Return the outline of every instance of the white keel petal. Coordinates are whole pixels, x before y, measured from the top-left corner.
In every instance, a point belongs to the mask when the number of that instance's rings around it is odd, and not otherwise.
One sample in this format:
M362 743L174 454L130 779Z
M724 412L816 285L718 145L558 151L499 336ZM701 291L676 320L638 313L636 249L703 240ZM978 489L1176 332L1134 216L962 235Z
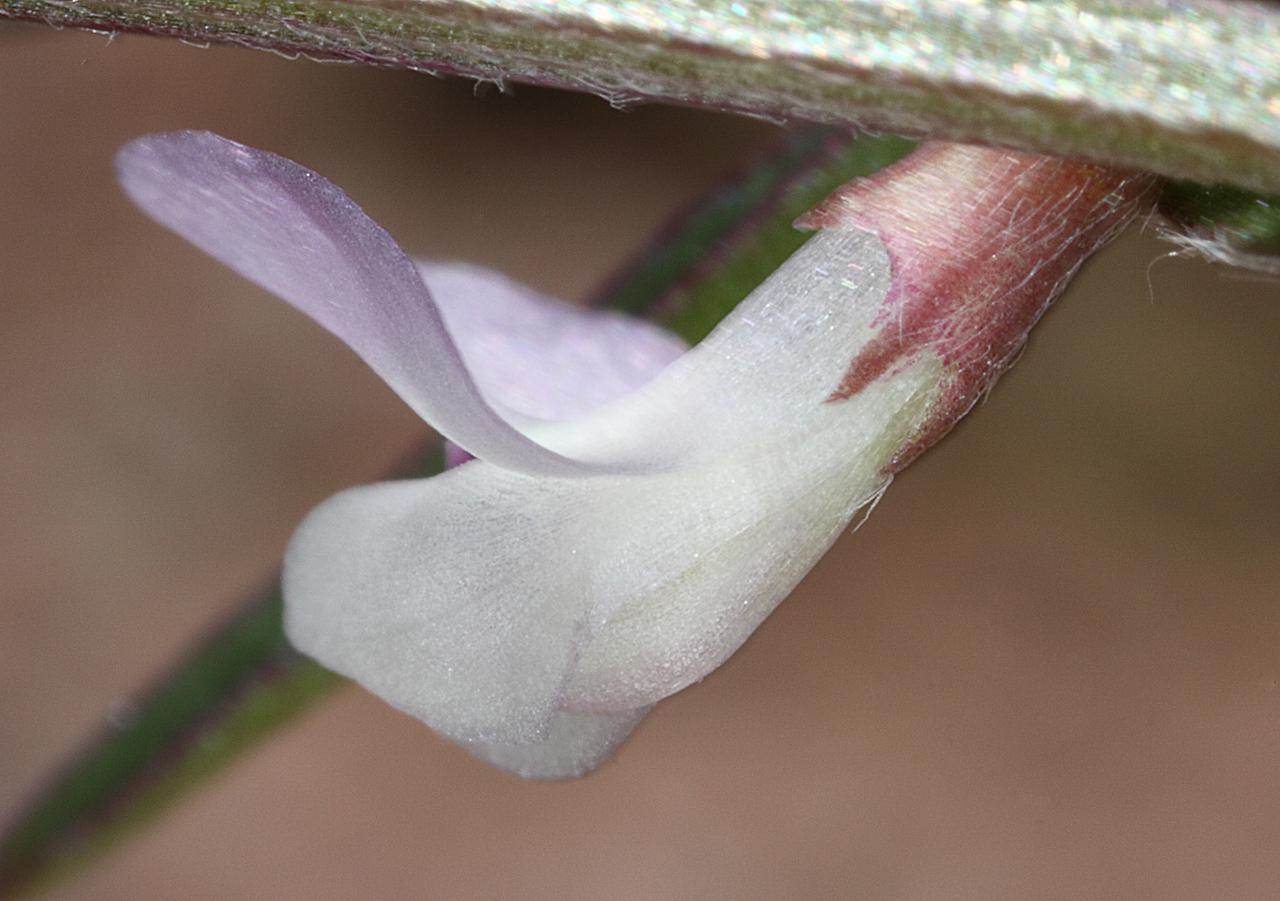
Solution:
M572 710L609 711L651 704L704 678L731 656L820 559L860 509L876 499L890 483L883 469L927 415L935 396L941 361L926 356L888 381L874 385L857 398L823 407L812 427L751 448L749 453L684 473L679 485L669 476L652 476L653 486L669 483L669 509L665 522L638 523L638 533L647 536L645 561L633 550L635 569L656 573L649 583L613 595L626 601L618 608L595 612L593 638L584 647L563 703ZM671 545L664 553L660 534Z
M584 559L554 551L573 538L554 524L564 521L563 491L538 491L543 484L562 489L578 480L534 480L477 462L429 480L396 482L351 489L330 499L310 514L296 533L285 557L286 632L297 647L457 741L528 743L545 738L585 631L592 599L582 592Z
M644 707L633 710L610 714L559 713L552 719L547 737L539 742L524 744L469 743L464 745L468 751L480 759L520 777L547 780L566 779L584 775L601 765L633 731L651 708Z

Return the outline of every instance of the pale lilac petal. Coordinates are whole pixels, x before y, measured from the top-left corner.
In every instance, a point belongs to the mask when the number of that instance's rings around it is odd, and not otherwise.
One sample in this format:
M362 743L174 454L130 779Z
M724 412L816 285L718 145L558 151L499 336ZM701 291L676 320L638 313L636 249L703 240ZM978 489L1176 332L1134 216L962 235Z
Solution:
M417 265L472 376L491 405L513 424L529 426L534 422L578 417L643 386L688 348L678 337L649 323L617 313L579 308L545 296L494 271L466 264L418 261ZM448 469L474 458L472 454L446 441L445 464Z
M131 198L149 215L250 280L288 301L352 347L413 409L441 433L476 456L505 468L544 475L575 476L610 468L580 464L541 447L504 420L487 402L468 371L415 267L394 240L337 187L315 173L277 155L247 147L206 132L181 132L144 137L125 146L116 158L120 182Z
M471 374L490 403L502 411L527 419L558 420L580 416L643 386L688 348L682 340L657 326L617 313L584 309L547 297L498 273L468 264L419 261L417 265Z

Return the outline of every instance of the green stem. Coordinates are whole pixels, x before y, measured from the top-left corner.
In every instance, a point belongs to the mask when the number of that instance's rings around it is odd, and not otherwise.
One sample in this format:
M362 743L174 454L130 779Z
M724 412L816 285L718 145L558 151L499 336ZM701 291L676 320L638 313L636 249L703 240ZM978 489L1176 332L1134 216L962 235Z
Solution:
M46 886L137 828L188 787L230 761L242 749L340 682L340 678L297 653L284 639L281 624L282 601L274 586L218 629L140 699L114 715L112 724L58 775L0 842L0 897Z

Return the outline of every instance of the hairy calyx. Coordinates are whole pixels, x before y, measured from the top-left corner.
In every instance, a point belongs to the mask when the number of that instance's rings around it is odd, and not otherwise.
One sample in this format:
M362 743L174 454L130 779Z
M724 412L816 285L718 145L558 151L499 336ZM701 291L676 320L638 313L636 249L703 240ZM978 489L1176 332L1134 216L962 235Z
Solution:
M879 177L851 182L799 222L812 228L857 227L874 230L887 245L894 281L877 316L878 333L855 355L832 399L851 397L916 353L935 353L946 365L945 387L927 422L891 463L896 472L947 433L1015 360L1032 328L1066 286L1082 262L1154 202L1155 177L1079 162L967 145L935 143L924 146Z

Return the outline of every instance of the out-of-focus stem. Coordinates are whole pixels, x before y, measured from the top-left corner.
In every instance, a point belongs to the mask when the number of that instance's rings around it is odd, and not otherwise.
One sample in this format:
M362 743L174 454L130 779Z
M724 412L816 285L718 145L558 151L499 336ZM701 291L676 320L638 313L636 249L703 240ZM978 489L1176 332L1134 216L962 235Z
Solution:
M1272 3L1211 0L772 0L189 0L3 0L0 15L86 28L175 36L198 41L236 43L288 52L591 91L618 102L653 99L1009 146L1272 192L1280 191L1280 8Z

